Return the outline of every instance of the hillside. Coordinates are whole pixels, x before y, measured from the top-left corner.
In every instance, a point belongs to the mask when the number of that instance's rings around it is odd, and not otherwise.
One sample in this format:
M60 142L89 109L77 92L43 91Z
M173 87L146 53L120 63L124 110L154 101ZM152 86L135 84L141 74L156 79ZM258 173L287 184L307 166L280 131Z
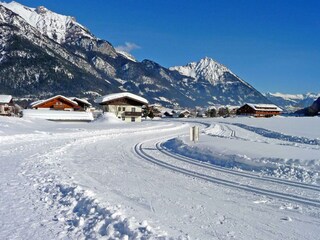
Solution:
M297 114L302 114L306 116L314 116L319 115L320 111L320 96L317 100L312 103L312 105L303 109L296 111Z
M207 57L199 61L202 68L201 73L194 75L189 75L177 68L168 69L151 60L138 61L132 56L123 52L117 52L110 42L97 38L85 27L76 21L74 17L66 16L55 13L42 6L35 8L27 7L15 2L0 4L1 15L0 20L0 30L3 36L0 40L0 81L2 94L11 94L19 98L28 98L33 100L58 94L82 97L92 100L98 96L113 92L128 91L141 95L153 103L159 103L165 106L180 106L184 107L207 106L215 104L221 104L240 105L246 102L269 102L261 93L227 69ZM217 73L205 70L212 67L212 63L217 65L219 69ZM218 82L211 81L218 74Z

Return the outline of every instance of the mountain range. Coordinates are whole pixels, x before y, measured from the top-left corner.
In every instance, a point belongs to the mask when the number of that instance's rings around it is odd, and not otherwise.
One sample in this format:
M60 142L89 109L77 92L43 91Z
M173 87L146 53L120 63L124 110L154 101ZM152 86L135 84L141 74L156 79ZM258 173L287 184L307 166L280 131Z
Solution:
M317 93L296 94L273 93L266 93L263 95L267 98L272 102L280 107L286 111L291 112L297 111L297 110L305 108L309 106L319 97L320 97L320 93L316 94Z
M69 96L85 97L91 100L101 95L115 92L128 91L141 95L146 98L152 103L157 103L167 106L180 106L185 107L206 106L219 104L240 105L247 102L256 103L271 103L268 99L253 87L233 73L226 67L210 58L206 57L197 62L193 62L183 66L179 66L168 69L151 60L138 61L132 56L124 52L117 51L110 42L97 38L85 27L77 22L75 18L58 14L51 11L42 6L35 8L27 7L16 2L0 3L0 93L13 95L20 98L35 99L47 97L58 94Z
M317 100L316 100L309 106L303 109L301 109L295 112L297 114L298 114L306 116L313 116L320 115L320 97L318 97Z

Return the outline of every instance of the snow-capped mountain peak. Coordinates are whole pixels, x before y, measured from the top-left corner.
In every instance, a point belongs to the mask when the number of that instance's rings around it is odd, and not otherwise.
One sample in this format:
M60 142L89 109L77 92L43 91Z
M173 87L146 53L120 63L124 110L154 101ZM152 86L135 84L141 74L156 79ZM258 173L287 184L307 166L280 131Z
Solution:
M183 84L190 86L195 89L201 94L208 93L209 97L213 99L211 105L217 102L224 103L224 104L230 102L234 104L240 105L251 100L250 99L256 103L269 103L269 101L263 97L261 93L260 93L249 84L241 79L236 75L229 70L228 68L209 57L203 57L200 61L196 62L192 62L184 66L177 66L169 68L172 71L178 71L182 75L193 78L193 82L186 82Z
M116 51L117 53L131 61L136 62L137 62L137 61L134 56L127 52L119 50L116 49Z
M1 32L0 45L11 51L0 51L0 62L6 62L4 74L0 74L0 84L10 95L13 90L16 95L22 96L29 95L36 96L40 93L47 96L60 94L75 95L81 97L94 97L101 94L123 91L127 91L141 95L153 102L162 104L169 107L178 105L186 107L219 105L241 105L246 102L257 103L270 103L258 91L239 78L223 65L207 57L183 67L176 67L183 75L176 71L171 71L155 62L150 60L137 61L127 53L117 51L108 41L94 37L88 30L71 17L55 13L42 6L35 8L27 7L15 2L9 3L0 3L0 28ZM17 84L17 79L22 79ZM35 87L30 88L33 83Z
M230 70L221 64L217 62L211 58L207 57L202 58L199 62L192 62L184 66L181 66L171 67L170 70L176 70L182 74L183 75L195 78L197 80L201 79L205 79L209 81L211 84L215 85L221 80L221 76L226 72L228 72L232 74Z
M55 13L42 6L35 8L27 7L19 3L13 1L9 3L0 2L0 4L9 9L20 16L30 24L42 33L46 35L53 40L59 43L64 43L69 33L74 32L75 27L77 28L76 31L77 34L81 33L83 35L89 38L95 37L84 27L80 24L76 22L75 17L67 16Z

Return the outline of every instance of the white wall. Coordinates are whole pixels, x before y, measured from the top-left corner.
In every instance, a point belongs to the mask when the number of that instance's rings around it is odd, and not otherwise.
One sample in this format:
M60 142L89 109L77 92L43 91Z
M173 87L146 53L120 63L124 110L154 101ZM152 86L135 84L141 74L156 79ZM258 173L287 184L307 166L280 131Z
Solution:
M103 109L106 112L110 112L114 113L117 117L123 120L122 117L123 116L125 112L131 112L133 107L134 109L135 107L135 112L142 112L142 107L140 106L122 105L105 105L104 104ZM131 122L131 116L126 116L124 120L126 122ZM136 115L135 117L135 122L141 122L141 116L137 117ZM119 109L120 107L120 111Z

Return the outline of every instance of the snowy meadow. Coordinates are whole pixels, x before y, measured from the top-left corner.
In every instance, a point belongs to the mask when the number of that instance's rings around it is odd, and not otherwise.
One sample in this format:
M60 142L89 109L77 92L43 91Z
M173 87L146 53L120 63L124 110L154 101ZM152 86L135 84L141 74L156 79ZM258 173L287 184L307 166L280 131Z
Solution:
M0 176L0 239L317 239L320 232L320 137L319 117L309 118L279 117L264 119L240 117L235 118L162 119L137 123L123 123L107 117L90 123L66 123L32 119L0 117L0 165L2 172ZM189 141L189 130L190 126L200 126L200 138L198 142Z

